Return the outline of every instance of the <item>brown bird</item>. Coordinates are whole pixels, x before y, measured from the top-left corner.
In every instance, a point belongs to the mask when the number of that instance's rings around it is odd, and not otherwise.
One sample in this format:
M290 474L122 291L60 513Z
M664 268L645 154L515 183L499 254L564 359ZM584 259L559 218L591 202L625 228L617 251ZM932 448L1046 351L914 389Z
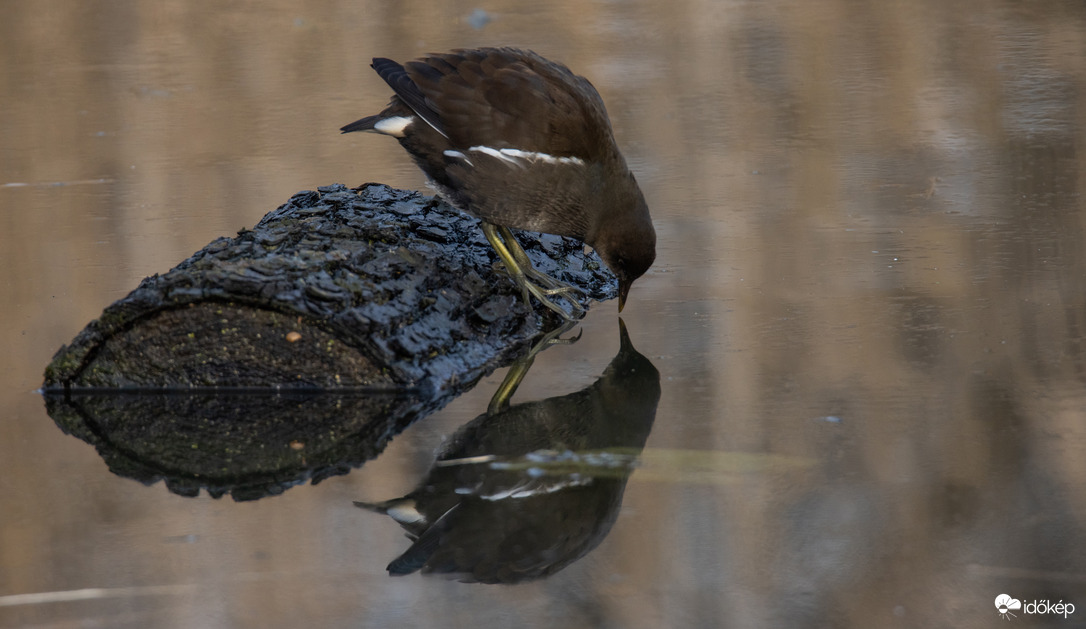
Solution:
M574 237L593 247L618 278L620 313L632 285L655 261L655 232L644 197L617 147L602 99L589 81L531 51L508 48L483 48L431 55L402 65L386 58L374 58L372 66L396 94L382 112L343 126L341 132L372 131L396 137L446 200L458 208L481 219L483 230L530 307L529 294L566 319L583 314L583 309L571 293L577 290L534 269L509 228ZM550 298L561 297L571 305L570 313Z

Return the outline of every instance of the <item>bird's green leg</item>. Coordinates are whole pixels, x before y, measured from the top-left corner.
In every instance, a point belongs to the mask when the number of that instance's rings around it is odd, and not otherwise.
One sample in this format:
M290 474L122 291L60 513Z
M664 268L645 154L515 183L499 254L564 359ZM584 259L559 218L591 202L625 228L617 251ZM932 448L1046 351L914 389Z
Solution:
M493 415L507 408L510 400L532 365L537 354L553 344L571 344L580 339L583 329L575 337L563 339L561 335L576 325L578 321L569 319L565 323L554 330L546 334L523 356L517 359L512 365L489 403L487 413Z
M562 289L561 284L536 270L532 266L526 254L506 228L501 228L484 221L482 227L485 236L500 258L514 282L521 290L525 304L531 309L530 296L535 296L540 303L557 313L565 320L572 320L575 314L583 314L584 308L574 299L567 294L569 290ZM568 312L549 298L551 295L559 295L572 305L573 314ZM540 286L528 279L529 270L535 280L545 283L545 287ZM508 233L508 240L502 238L503 234L499 236L499 229ZM538 277L548 278L545 282Z
M564 295L570 293L585 294L580 288L562 282L534 268L526 253L508 227L498 226L499 233L517 262L522 268L526 276L533 279L547 287L546 294L551 295L559 294ZM569 299L575 309L583 310L578 302Z
M507 271L521 290L524 301L529 308L531 307L529 293L528 284L523 273L512 254L498 235L496 226L484 221L481 225L485 236L505 266Z

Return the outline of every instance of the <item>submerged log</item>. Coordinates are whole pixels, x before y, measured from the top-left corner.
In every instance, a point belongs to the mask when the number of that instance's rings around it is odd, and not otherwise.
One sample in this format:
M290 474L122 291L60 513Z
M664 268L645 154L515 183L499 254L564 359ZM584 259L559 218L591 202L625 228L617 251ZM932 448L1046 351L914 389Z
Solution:
M558 318L546 309L528 310L511 281L493 267L497 258L484 238L476 220L431 197L370 183L352 191L339 184L299 193L238 237L218 239L167 273L146 278L132 293L110 306L57 354L45 372L45 390L244 388L435 390L465 388L517 354L544 328L556 326ZM586 291L582 305L616 296L616 284L597 256L572 239L521 232L517 235L537 269Z
M577 393L509 407L508 398L532 361L530 355L520 358L494 396L503 400L450 438L434 471L412 496L435 528L420 520L414 524L443 539L439 545L415 544L409 554L427 560L425 571L436 570L425 550L441 558L456 544L479 549L507 567L520 564L519 578L535 578L560 568L599 543L614 520L633 457L643 448L654 420L660 392L658 371L634 349L620 320L621 350L596 383ZM279 495L291 487L347 473L380 455L396 434L445 405L458 391L452 388L427 395L378 394L373 392L294 390L276 392L186 391L121 393L117 390L45 393L46 410L63 431L93 445L112 473L150 485L162 481L172 493L192 497L201 493L243 501ZM515 499L495 502L463 487L478 487L485 494L514 494ZM486 548L497 544L519 556L502 559ZM563 452L552 462L539 459L544 450ZM475 573L476 568L462 566L447 571ZM456 505L456 517L438 517ZM544 487L540 496L531 497L531 487ZM566 537L559 552L550 544ZM517 537L526 538L522 543L503 543ZM540 340L536 350L552 345ZM473 580L490 580L477 572Z
M204 490L215 499L228 494L236 501L253 500L280 494L291 487L347 473L381 454L389 441L406 427L444 405L451 396L424 397L407 395L320 391L293 391L281 393L171 392L126 394L115 391L94 393L84 392L77 395L45 394L47 412L63 431L93 445L112 473L150 485L163 481L171 493L192 497Z

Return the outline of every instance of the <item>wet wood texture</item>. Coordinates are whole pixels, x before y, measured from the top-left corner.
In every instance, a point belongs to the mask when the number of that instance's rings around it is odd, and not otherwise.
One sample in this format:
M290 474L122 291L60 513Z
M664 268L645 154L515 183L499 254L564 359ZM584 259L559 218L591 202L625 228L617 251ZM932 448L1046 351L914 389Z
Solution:
M557 324L556 316L542 308L531 313L521 301L511 281L494 268L496 258L474 219L433 198L372 183L353 190L338 184L295 194L288 202L236 237L217 239L167 273L146 278L133 292L110 306L55 356L45 373L45 389L110 389L271 388L416 390L465 387L517 354L542 330ZM576 240L521 232L517 236L538 269L586 291L583 302L614 298L616 287L610 272Z

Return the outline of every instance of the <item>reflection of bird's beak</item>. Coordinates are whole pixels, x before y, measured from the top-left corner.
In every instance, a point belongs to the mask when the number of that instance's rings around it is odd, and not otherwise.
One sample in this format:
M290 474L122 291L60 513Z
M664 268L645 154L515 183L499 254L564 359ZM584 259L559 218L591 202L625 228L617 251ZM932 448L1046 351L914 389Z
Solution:
M620 343L620 347L624 350L628 348L633 349L629 336L626 325L623 319L619 316Z
M618 310L621 313L623 309L630 289L633 281L621 280L619 281Z

